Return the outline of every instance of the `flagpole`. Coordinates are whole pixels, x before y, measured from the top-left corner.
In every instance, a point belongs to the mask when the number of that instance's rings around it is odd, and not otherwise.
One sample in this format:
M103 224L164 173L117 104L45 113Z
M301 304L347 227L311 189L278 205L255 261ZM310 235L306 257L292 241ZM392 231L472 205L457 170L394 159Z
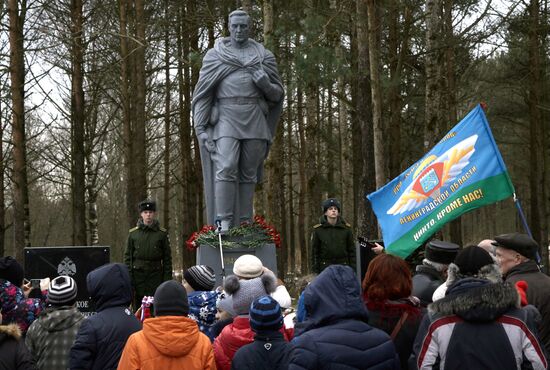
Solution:
M529 227L521 205L520 201L515 192L513 194L514 205L515 204L521 219L523 225L528 235L532 238L532 233ZM537 249L536 254L536 262L540 267L541 259L540 255Z

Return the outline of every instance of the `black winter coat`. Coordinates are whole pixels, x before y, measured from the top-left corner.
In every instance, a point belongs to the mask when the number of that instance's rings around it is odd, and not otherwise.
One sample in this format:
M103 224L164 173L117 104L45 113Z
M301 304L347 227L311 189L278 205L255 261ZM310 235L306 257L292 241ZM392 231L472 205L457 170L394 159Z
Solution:
M357 369L400 369L400 363L393 344L388 334L367 324L368 320L368 314L360 294L360 288L356 275L350 267L341 265L334 265L328 267L304 289L304 301L306 312L305 321L297 325L291 351L289 370L308 369L344 369L348 370Z
M231 370L254 370L258 369L269 370L286 370L288 366L289 353L291 348L289 343L286 342L281 332L272 332L268 333L260 333L255 335L254 342L240 348L236 353L232 361Z
M542 321L539 330L541 341L545 347L547 354L550 354L550 277L541 272L534 261L527 261L516 266L509 270L505 277L505 281L514 284L522 279L528 283L527 294L527 299L528 303L534 305L539 311L542 317Z
M418 265L416 268L416 272L412 280L413 287L412 291L412 295L420 299L420 304L424 307L431 303L433 294L438 287L444 283L445 279L441 273L431 266L425 265Z
M0 325L0 370L35 370L36 368L34 362L23 341L21 331L16 324L11 324L9 325Z
M84 320L80 327L73 346L70 351L70 369L84 369L99 370L116 369L128 337L135 332L141 330L141 323L128 308L131 300L131 290L130 279L127 267L122 264L107 264L89 273L87 277L87 284L88 290L97 310L96 314Z

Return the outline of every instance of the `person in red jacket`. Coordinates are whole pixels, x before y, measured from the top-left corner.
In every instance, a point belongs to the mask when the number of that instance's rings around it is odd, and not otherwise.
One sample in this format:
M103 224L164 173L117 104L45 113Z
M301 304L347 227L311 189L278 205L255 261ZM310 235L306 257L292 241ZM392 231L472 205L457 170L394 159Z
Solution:
M216 364L218 370L230 370L232 360L237 350L243 346L253 342L254 338L254 333L250 327L249 314L250 306L254 299L270 294L275 290L276 284L276 277L271 273L264 273L261 277L257 277L249 280L239 280L238 276L232 275L225 280L224 288L227 293L231 294L233 303L233 308L237 316L234 319L232 323L226 326L215 340L213 345Z
M143 325L143 329L131 335L126 344L118 366L118 370L133 370L137 369L146 370L161 369L165 370L178 369L198 370L208 369L215 370L216 368L211 342L206 335L200 332L196 322L188 317L189 305L186 290L181 284L172 279L163 283L156 289L154 297L154 307L155 317L146 319Z

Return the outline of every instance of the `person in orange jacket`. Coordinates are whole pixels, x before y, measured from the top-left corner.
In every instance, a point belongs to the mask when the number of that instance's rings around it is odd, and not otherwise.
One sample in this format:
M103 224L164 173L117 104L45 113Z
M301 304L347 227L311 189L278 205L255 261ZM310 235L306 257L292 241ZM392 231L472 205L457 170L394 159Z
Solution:
M195 321L187 317L189 307L186 289L180 284L172 279L161 284L156 290L154 296L154 309L155 317L149 318L144 321L142 330L131 335L127 342L118 366L118 370L140 370L159 369L167 370L178 369L186 369L215 370L216 368L212 346L210 341L206 335L200 332Z

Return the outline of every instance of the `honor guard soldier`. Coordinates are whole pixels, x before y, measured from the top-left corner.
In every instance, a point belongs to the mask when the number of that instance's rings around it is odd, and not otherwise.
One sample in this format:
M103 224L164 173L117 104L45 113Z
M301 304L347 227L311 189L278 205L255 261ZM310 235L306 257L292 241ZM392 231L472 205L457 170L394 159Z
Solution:
M314 273L319 273L327 266L333 264L345 264L355 269L355 245L351 225L346 222L340 215L341 208L338 200L334 198L329 198L322 203L323 214L320 219L320 223L315 225L311 236L311 240L313 259L312 267Z
M171 251L168 233L166 229L160 227L159 222L156 218L156 202L149 200L144 200L138 206L140 217L135 228L130 229L124 256L124 262L128 267L131 277L132 285L134 292L134 310L140 307L143 296L153 296L156 289L162 282L172 279L172 266Z

